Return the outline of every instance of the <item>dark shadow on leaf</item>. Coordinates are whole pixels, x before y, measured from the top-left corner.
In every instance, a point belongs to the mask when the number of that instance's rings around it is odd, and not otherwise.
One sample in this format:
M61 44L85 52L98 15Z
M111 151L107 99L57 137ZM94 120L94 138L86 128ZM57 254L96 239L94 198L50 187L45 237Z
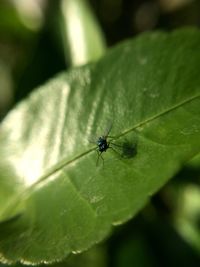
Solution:
M136 141L132 141L124 139L123 142L110 142L110 146L116 153L120 155L120 157L126 159L130 159L136 156L137 152L137 143Z
M122 143L122 157L125 158L129 159L135 157L137 153L137 145L136 141L135 143L133 143L129 141L126 141Z

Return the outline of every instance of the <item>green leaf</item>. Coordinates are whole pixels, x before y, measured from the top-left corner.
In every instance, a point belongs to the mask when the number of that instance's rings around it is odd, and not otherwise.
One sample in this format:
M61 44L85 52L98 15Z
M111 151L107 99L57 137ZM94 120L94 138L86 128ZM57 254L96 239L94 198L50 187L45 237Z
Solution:
M131 218L144 206L148 199L178 171L184 163L200 152L200 77L199 73L200 63L200 31L193 29L185 29L168 34L157 32L144 34L134 40L127 41L110 50L99 62L74 69L59 75L38 89L16 107L6 118L0 127L0 149L1 153L0 172L0 251L4 260L36 263L60 260L72 252L77 253L87 249L107 236L113 225L121 224ZM103 154L104 164L100 157L98 166L96 166L97 156L96 145L89 142L93 136L101 136L110 123L113 123L110 135L115 136L113 149L123 152L121 157L110 148Z
M176 211L174 215L174 225L178 232L186 242L190 244L199 254L200 250L200 231L199 227L200 211L200 186L190 183L191 184L184 185L179 188L178 189L176 193L177 193L177 198Z
M0 121L4 117L6 113L9 109L13 100L13 82L12 80L10 67L9 65L4 63L5 62L0 59Z
M66 58L66 60L70 62L72 66L77 66L85 64L92 61L95 61L101 57L105 52L106 46L103 34L97 21L95 16L90 8L87 0L62 0L61 2L62 24L62 28Z
M199 169L200 167L200 154L197 155L188 162L187 166L191 168L194 168Z
M32 8L30 13L29 11L22 2L18 1L14 1L10 2L6 1L1 1L0 15L1 19L0 28L1 39L6 38L10 39L12 35L14 40L18 39L23 40L28 40L32 39L37 31L41 28L42 24L42 20L44 19L42 11L39 6L39 3L33 6L37 8ZM41 12L37 12L38 8Z

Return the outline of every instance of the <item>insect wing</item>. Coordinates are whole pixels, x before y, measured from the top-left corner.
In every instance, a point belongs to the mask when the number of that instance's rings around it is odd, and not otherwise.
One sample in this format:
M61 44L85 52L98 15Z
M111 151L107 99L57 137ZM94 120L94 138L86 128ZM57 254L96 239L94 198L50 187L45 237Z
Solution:
M97 142L99 138L97 137L90 137L88 140L89 143L97 144Z
M104 135L102 136L107 137L108 137L109 134L112 128L113 123L111 122L109 122L109 123L105 131L104 130Z

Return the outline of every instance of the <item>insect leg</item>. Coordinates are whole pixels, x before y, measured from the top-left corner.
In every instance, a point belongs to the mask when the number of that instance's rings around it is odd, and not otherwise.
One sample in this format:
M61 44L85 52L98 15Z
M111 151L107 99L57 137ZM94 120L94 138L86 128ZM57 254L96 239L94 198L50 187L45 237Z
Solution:
M96 166L98 166L98 165L99 160L100 156L103 162L103 167L104 165L104 158L102 156L102 152L100 152L97 150L98 157L96 162Z
M121 154L115 149L111 146L108 147L113 150L117 155L121 157Z
M122 148L123 146L122 145L118 145L114 143L110 142L109 143L109 144Z

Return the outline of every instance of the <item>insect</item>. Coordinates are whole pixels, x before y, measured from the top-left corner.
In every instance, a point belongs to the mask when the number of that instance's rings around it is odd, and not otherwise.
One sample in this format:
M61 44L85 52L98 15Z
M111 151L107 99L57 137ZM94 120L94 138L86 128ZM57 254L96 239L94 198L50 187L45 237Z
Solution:
M109 136L109 132L110 133L112 127L112 123L107 130L105 134L99 137L96 142L97 146L96 151L97 149L98 156L97 160L96 165L98 165L99 158L100 156L103 162L104 165L104 158L102 157L102 153L108 151L106 150L110 148L116 152L110 144L115 145L112 142L107 140L109 138L115 138L111 136Z
M111 149L121 158L126 159L130 159L134 157L137 153L137 143L134 141L123 140L123 142L117 144L114 142L112 141L116 139L116 137L112 136L109 135L110 131L111 131L112 125L110 125L110 126L105 133L105 134L100 136L95 143L97 144L96 150L98 154L98 158L97 159L96 164L98 167L99 158L101 157L104 166L104 158L102 157L102 153L107 151L107 149Z
M108 148L112 148L110 147L110 143L107 141L107 137L109 136L100 136L97 141L96 144L97 142L97 148L98 156L96 165L98 165L99 157L101 157L103 161L104 164L104 160L101 154L104 152L106 152Z

